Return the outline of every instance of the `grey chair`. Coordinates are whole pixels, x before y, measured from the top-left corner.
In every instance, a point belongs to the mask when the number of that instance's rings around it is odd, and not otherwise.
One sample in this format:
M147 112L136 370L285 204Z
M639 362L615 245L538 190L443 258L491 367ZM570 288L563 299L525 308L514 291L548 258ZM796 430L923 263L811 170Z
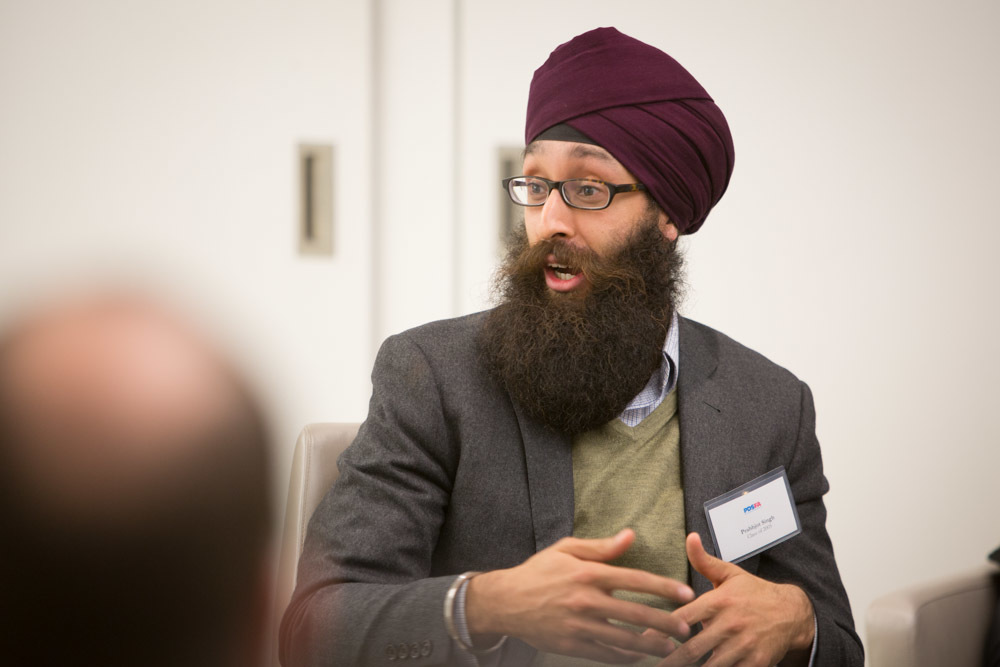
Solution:
M869 607L866 618L868 663L870 667L982 667L983 652L990 623L997 604L997 581L1000 569L991 563L944 578L906 588L878 598Z
M337 460L346 447L354 440L360 425L356 423L316 423L307 425L299 435L294 451L280 552L275 601L277 620L281 617L290 600L296 581L298 561L302 551L307 525L317 505L338 476ZM272 650L273 664L277 665L277 649Z

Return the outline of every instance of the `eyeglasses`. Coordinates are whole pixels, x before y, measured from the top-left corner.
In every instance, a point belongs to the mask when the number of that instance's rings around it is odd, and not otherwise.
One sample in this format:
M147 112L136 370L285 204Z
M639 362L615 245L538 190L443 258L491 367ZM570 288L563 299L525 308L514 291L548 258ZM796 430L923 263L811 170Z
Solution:
M558 189L564 202L570 207L588 210L600 210L608 207L617 193L643 191L647 189L642 183L622 184L614 184L592 179L572 179L561 181L553 181L545 178L521 175L503 179L502 183L512 201L520 206L544 206L552 189Z

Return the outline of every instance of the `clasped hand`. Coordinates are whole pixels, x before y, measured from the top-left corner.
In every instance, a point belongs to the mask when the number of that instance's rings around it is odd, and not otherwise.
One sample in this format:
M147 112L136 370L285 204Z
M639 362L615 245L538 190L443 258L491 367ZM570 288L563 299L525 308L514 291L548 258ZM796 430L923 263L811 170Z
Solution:
M471 579L467 590L466 613L470 634L481 637L484 643L491 643L497 634L515 636L542 651L581 657L608 663L630 663L648 655L667 656L674 646L669 637L686 638L691 634L688 624L669 612L614 598L611 593L615 590L627 590L652 594L680 603L694 600L694 592L685 584L639 570L613 566L605 563L624 554L635 539L634 532L626 529L611 538L597 539L564 538L513 568L488 572ZM613 619L656 631L641 634L614 624Z
M697 534L689 535L685 546L692 567L712 582L714 589L696 599L691 588L680 582L643 571L613 566L606 563L626 553L636 537L628 528L613 537L601 539L565 538L513 568L485 573L471 580L467 593L467 620L470 633L488 646L499 635L513 635L540 650L610 663L628 664L649 655L663 657L661 667L693 664L712 651L709 667L732 665L772 665L785 658L807 660L813 636L813 610L809 600L798 586L771 583L706 553ZM627 590L659 596L682 605L672 613L612 597L613 590ZM683 641L689 638L691 625L703 623L703 631L678 647L672 638ZM610 621L618 621L649 629L639 634Z

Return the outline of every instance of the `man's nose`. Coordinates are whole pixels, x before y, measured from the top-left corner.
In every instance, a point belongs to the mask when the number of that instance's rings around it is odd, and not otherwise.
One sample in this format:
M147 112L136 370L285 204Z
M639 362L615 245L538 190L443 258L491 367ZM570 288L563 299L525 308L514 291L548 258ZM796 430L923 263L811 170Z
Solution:
M558 189L554 188L550 191L546 200L541 209L539 223L539 237L546 239L559 237L570 238L575 234L574 217L575 210L567 205Z

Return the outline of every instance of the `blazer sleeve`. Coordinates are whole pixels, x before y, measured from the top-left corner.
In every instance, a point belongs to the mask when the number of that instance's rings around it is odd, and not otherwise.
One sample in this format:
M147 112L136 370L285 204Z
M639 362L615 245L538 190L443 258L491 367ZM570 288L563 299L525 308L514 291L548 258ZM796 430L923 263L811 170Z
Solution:
M823 497L830 487L824 475L819 444L815 432L815 412L811 393L807 385L801 382L801 401L796 443L789 462L784 462L803 531L798 536L779 545L762 555L757 572L758 576L771 581L798 584L812 600L817 623L818 636L814 667L864 666L864 655L860 640L854 629L849 602L836 565L832 544L826 529L826 513Z
M311 518L299 566L296 590L280 628L280 657L284 666L390 665L401 659L409 666L465 664L472 658L455 646L443 626L443 599L455 575L432 576L432 557L447 507L458 456L457 445L451 441L433 369L417 345L402 335L389 338L379 351L372 376L373 386L369 415L352 444L338 462L340 475Z

